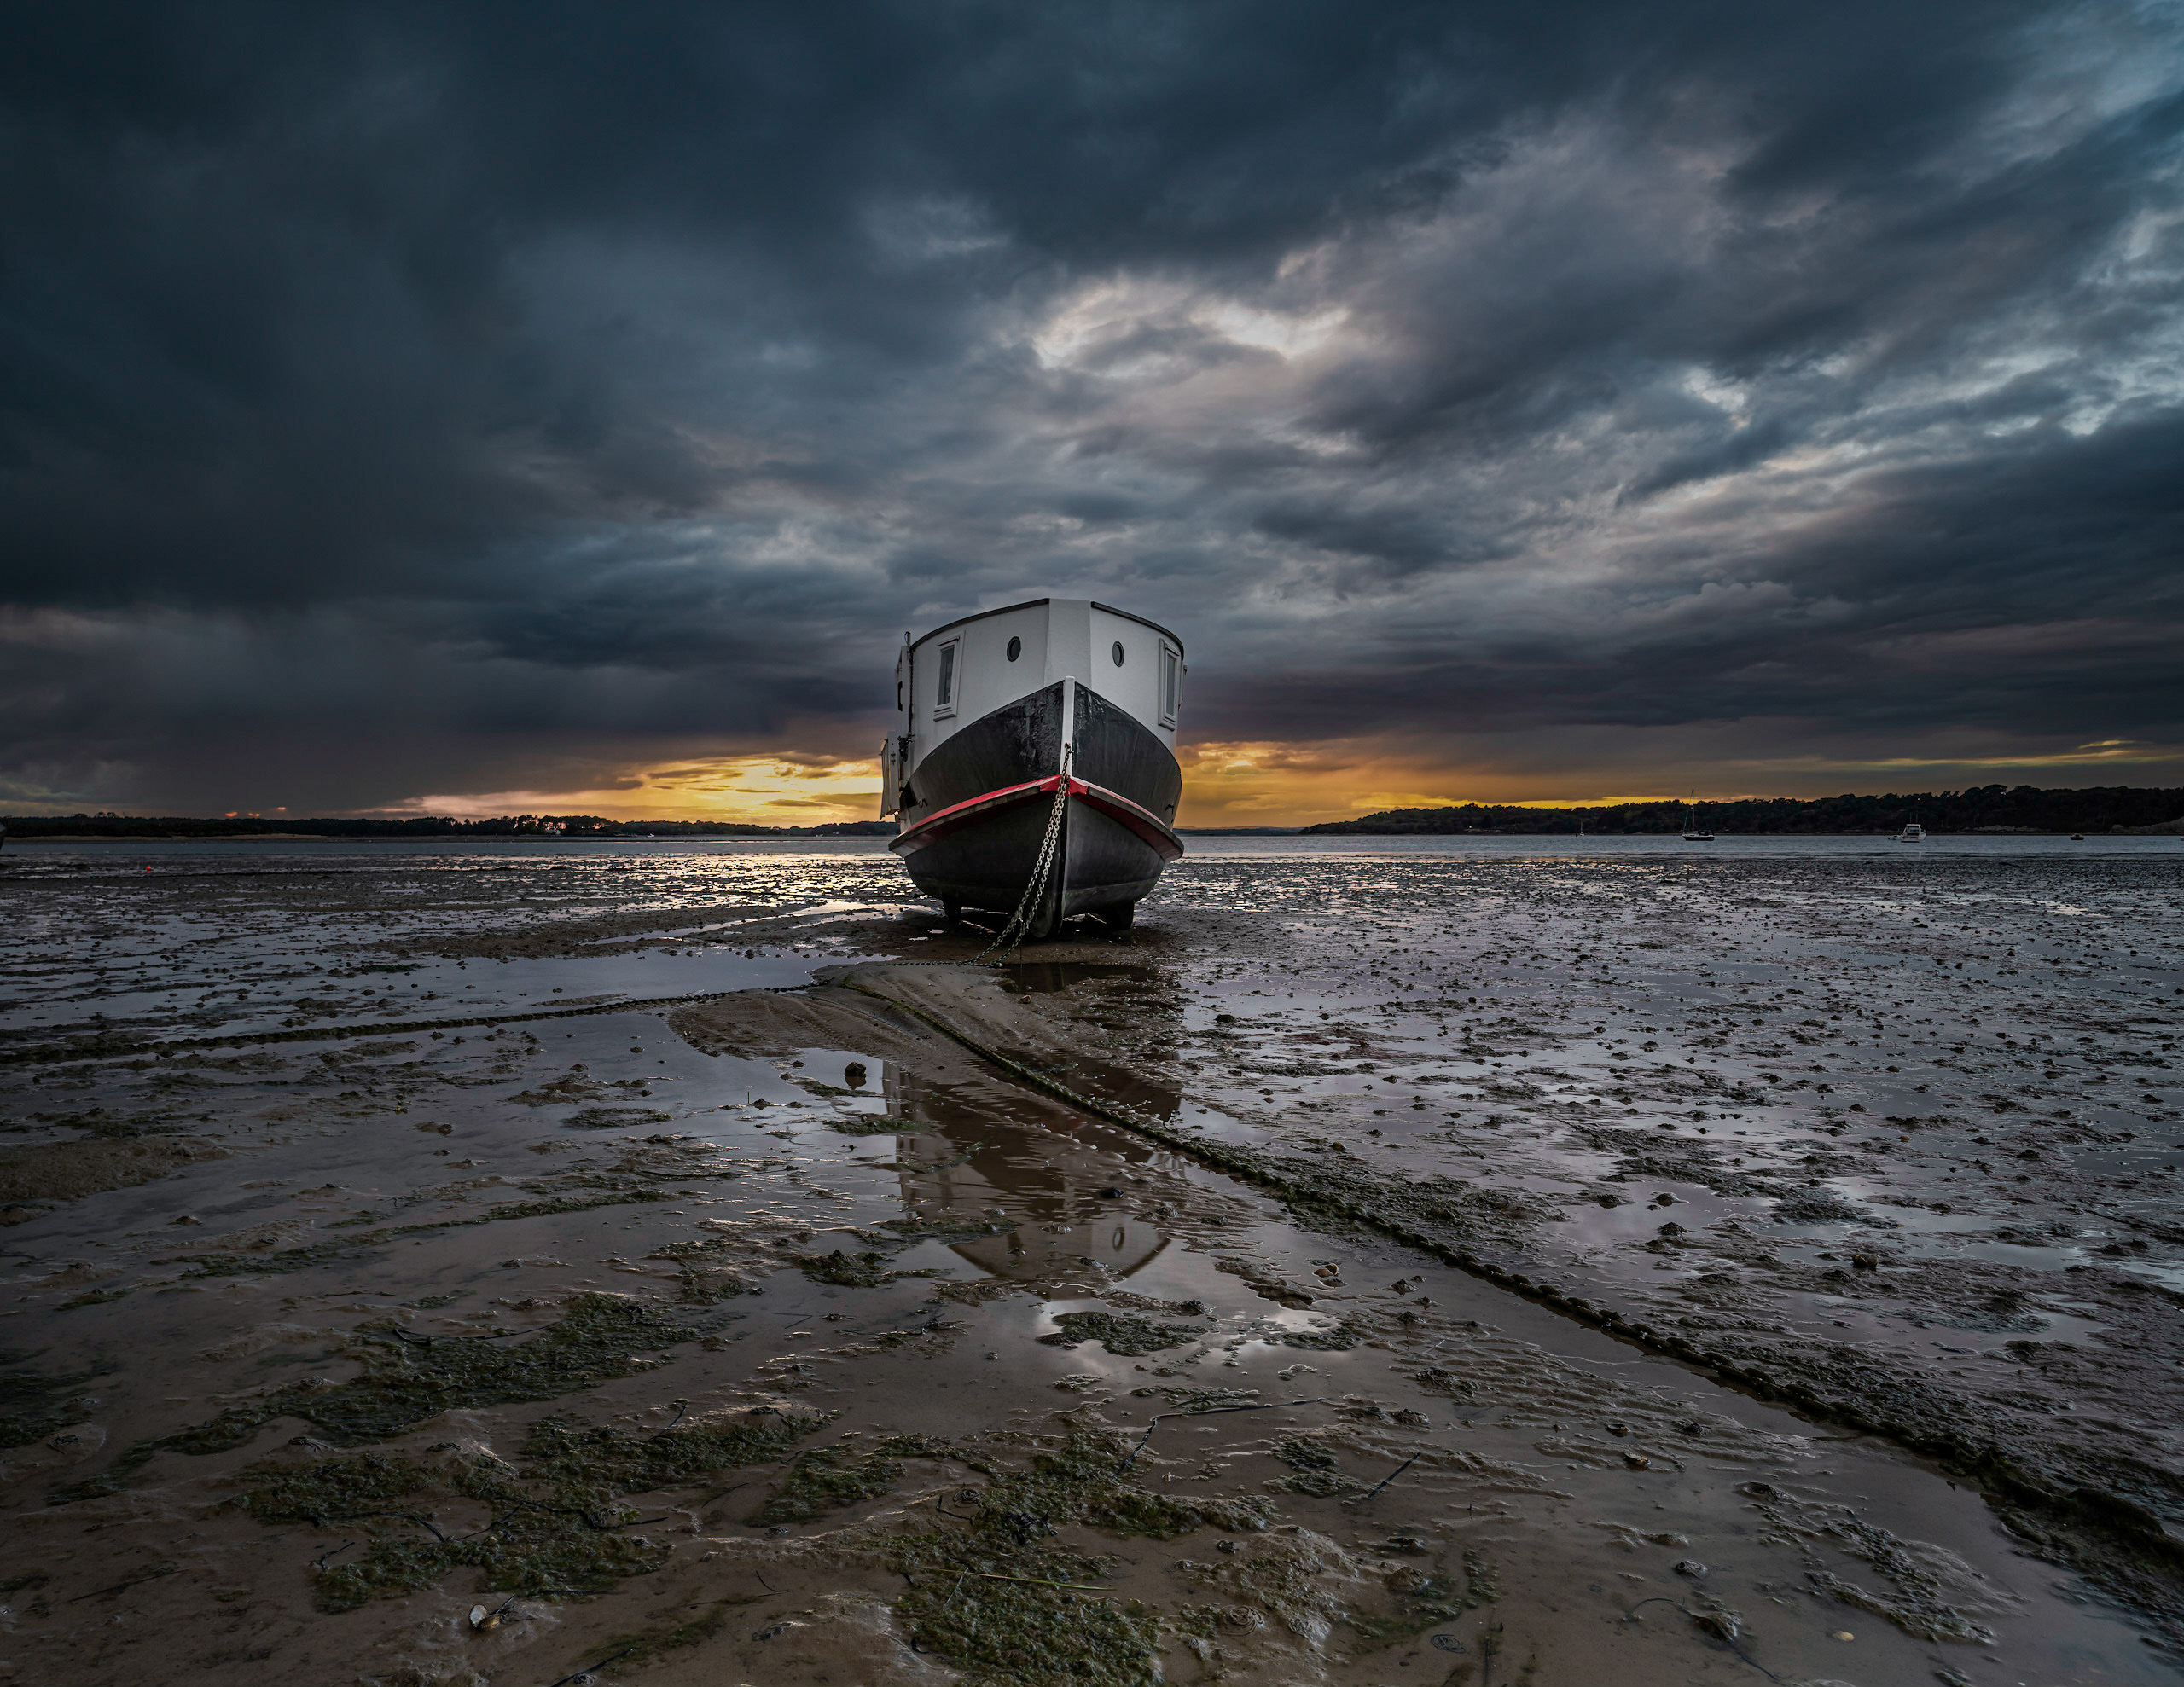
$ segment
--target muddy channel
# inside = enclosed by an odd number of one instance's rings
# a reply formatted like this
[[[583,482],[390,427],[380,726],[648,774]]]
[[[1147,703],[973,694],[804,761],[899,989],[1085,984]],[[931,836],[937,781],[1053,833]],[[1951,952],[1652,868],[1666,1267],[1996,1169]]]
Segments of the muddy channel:
[[[55,847],[0,858],[0,1237],[8,1533],[0,1549],[0,1680],[570,1687],[577,1684],[2169,1684],[2184,1673],[2184,1238],[2180,864],[2146,861],[1188,857],[1124,939],[1067,938],[985,968],[880,854],[135,855]]]

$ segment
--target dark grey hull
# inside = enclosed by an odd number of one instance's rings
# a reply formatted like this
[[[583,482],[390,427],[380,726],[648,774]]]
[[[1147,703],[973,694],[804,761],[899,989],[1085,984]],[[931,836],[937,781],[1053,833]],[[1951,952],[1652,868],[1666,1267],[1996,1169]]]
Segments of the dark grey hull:
[[[903,830],[892,844],[918,888],[950,907],[1013,913],[1025,894],[1053,816],[1062,730],[1062,687],[1058,684],[1030,694],[965,727],[922,761],[907,782]],[[1076,688],[1075,757],[1053,869],[1031,923],[1033,935],[1045,935],[1066,917],[1093,912],[1126,923],[1130,908],[1155,886],[1163,866],[1182,853],[1171,824],[1181,790],[1181,769],[1165,745],[1130,716],[1081,685]]]

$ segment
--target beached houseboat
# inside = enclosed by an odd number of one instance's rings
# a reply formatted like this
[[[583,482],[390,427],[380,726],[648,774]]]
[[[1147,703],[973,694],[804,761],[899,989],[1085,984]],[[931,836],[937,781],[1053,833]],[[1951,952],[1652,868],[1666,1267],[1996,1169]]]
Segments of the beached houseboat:
[[[1043,599],[961,618],[914,639],[906,635],[895,673],[896,726],[884,749],[882,815],[897,815],[901,830],[891,844],[915,884],[954,919],[967,908],[1014,913],[1036,888],[1025,919],[1028,936],[1049,936],[1065,918],[1084,913],[1124,929],[1165,865],[1184,852],[1173,826],[1182,780],[1174,750],[1185,663],[1177,635],[1140,617],[1089,600]]]

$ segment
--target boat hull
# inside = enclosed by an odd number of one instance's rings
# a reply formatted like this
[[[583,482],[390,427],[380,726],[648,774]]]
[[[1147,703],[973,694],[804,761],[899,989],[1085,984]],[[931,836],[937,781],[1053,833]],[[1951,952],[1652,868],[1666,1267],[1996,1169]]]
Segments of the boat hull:
[[[959,730],[921,762],[909,780],[902,831],[890,844],[921,891],[952,907],[1013,913],[1031,881],[1061,786],[1058,773],[1063,733],[1063,687],[1059,682],[1014,701]],[[1134,718],[1086,687],[1075,687],[1072,773],[1043,906],[1033,912],[1031,932],[1043,936],[1070,915],[1098,912],[1118,920],[1157,884],[1162,867],[1184,852],[1171,825],[1181,790],[1181,769],[1168,748]]]

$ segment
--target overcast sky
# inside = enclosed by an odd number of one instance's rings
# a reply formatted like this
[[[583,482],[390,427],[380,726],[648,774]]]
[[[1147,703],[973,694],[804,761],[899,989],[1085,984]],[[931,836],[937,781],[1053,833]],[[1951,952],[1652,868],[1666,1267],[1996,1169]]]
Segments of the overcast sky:
[[[1877,4],[958,3],[100,4],[11,7],[0,93],[0,808],[20,813],[559,809],[804,819],[863,815],[902,632],[1048,590],[1101,598],[1175,627],[1189,646],[1188,820],[1316,819],[1397,802],[1952,788],[1973,783],[2184,785],[2179,568],[2184,552],[2184,11],[2173,5]]]

